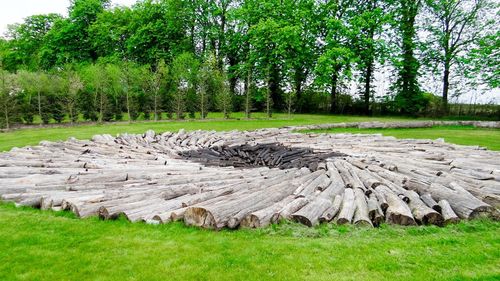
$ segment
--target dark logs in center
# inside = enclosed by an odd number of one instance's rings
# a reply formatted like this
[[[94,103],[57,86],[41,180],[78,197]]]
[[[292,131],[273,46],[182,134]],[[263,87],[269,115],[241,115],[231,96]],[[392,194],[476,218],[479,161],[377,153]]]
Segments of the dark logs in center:
[[[348,155],[336,152],[316,152],[309,148],[293,147],[284,146],[278,143],[262,144],[252,145],[248,144],[236,146],[217,146],[196,150],[192,150],[179,152],[180,156],[186,159],[206,165],[211,166],[218,166],[222,167],[229,166],[248,168],[265,166],[271,168],[277,168],[284,169],[308,167],[311,171],[315,171],[325,165],[325,160],[334,157],[344,157]]]

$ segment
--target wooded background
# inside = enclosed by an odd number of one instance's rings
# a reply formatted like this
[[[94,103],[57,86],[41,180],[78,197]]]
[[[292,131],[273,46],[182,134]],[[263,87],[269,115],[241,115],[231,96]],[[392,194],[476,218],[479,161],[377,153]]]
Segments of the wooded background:
[[[72,0],[67,17],[55,14],[29,16],[23,23],[10,25],[7,39],[0,39],[0,101],[2,126],[7,128],[13,123],[31,124],[40,117],[41,123],[87,120],[98,121],[149,119],[194,117],[197,111],[203,119],[212,111],[222,111],[227,118],[232,111],[245,111],[249,118],[252,111],[266,111],[270,117],[273,111],[420,115],[477,114],[477,107],[467,107],[464,113],[461,105],[450,107],[449,102],[451,98],[472,90],[484,92],[499,87],[499,2],[484,0],[340,0],[336,1],[290,0],[275,1],[261,0],[179,0],[139,1],[131,7],[111,7],[108,0]],[[491,104],[479,112],[483,117],[500,118],[500,106]],[[391,84],[385,91],[376,90],[376,75],[390,76]],[[428,92],[431,77],[437,77],[441,84],[440,91]]]

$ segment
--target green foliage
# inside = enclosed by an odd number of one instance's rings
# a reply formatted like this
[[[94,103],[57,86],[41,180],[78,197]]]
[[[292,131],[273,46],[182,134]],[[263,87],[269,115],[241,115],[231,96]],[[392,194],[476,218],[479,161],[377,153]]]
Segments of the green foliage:
[[[427,18],[425,24],[427,33],[426,50],[425,54],[428,62],[434,64],[439,63],[439,68],[433,67],[436,73],[442,74],[443,80],[442,95],[444,111],[448,111],[448,98],[450,90],[454,86],[453,73],[459,73],[461,68],[464,68],[463,62],[467,61],[465,58],[470,52],[473,46],[479,44],[480,38],[499,28],[495,24],[496,20],[489,20],[490,16],[488,13],[491,9],[495,12],[495,6],[499,6],[488,0],[440,0],[436,1],[432,0],[426,0]]]
[[[174,59],[172,66],[173,96],[173,104],[174,110],[178,119],[184,119],[186,109],[193,116],[198,103],[197,102],[196,90],[199,67],[199,62],[194,56],[189,53],[183,53]]]
[[[67,17],[53,14],[30,16],[21,23],[10,26],[7,40],[0,39],[0,58],[2,68],[18,75],[20,90],[15,92],[17,121],[34,123],[36,112],[46,124],[70,114],[75,121],[80,111],[87,120],[114,120],[159,119],[164,111],[171,117],[183,118],[187,112],[192,118],[199,111],[203,119],[211,111],[221,108],[221,97],[235,110],[246,110],[248,118],[251,111],[264,110],[269,114],[281,111],[297,112],[366,113],[382,112],[413,115],[427,114],[429,110],[418,81],[431,65],[443,76],[443,106],[447,103],[448,88],[456,95],[460,94],[453,82],[458,81],[465,89],[490,89],[498,86],[498,25],[493,18],[499,6],[489,0],[443,0],[437,1],[367,0],[315,1],[228,0],[216,1],[186,0],[143,0],[130,7],[111,6],[109,0],[71,0]],[[375,97],[375,80],[381,69],[393,68],[396,75],[390,90]],[[37,91],[27,81],[43,81],[43,72],[65,87],[56,86]],[[71,78],[80,90],[68,91]],[[68,65],[76,73],[69,75],[64,72]],[[23,70],[35,73],[31,79]],[[356,88],[361,95],[353,96]],[[428,35],[420,41],[422,32]]]
[[[464,59],[464,63],[470,67],[465,71],[468,78],[480,77],[481,82],[491,88],[500,88],[500,68],[498,67],[500,64],[500,32],[498,29],[495,33],[486,35],[478,40],[478,45],[469,52],[468,56]]]

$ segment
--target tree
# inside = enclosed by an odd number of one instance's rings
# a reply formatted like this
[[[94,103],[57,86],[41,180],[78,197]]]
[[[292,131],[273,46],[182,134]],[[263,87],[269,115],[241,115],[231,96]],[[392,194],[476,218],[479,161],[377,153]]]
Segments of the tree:
[[[20,106],[20,112],[23,120],[28,124],[32,124],[34,120],[34,116],[36,113],[36,101],[34,97],[36,93],[34,85],[36,84],[35,77],[34,73],[25,70],[21,70],[17,72],[17,82],[21,89],[21,92],[18,96],[18,102]]]
[[[90,36],[91,28],[92,24],[96,21],[99,14],[103,12],[105,8],[109,6],[110,0],[71,0],[68,11],[69,17],[61,20],[57,20],[45,37],[45,43],[41,49],[41,62],[44,68],[50,68],[57,65],[63,65],[68,63],[81,62],[95,62],[98,58],[97,53]]]
[[[46,15],[35,15],[25,18],[23,23],[9,26],[9,36],[11,39],[10,44],[14,47],[11,55],[16,57],[17,69],[22,65],[31,70],[37,70],[39,66],[40,55],[39,52],[44,43],[46,34],[50,31],[56,22],[63,18],[57,14],[48,14]]]
[[[383,42],[380,37],[384,25],[388,19],[384,11],[383,2],[379,0],[357,0],[357,13],[354,17],[350,26],[351,35],[353,38],[356,52],[358,68],[361,72],[360,82],[363,84],[362,95],[364,111],[365,114],[370,114],[370,100],[372,95],[373,87],[372,83],[374,76],[375,68],[375,64],[380,57],[382,52]]]
[[[417,30],[416,27],[416,19],[422,4],[422,0],[414,1],[396,0],[395,22],[397,26],[396,29],[400,37],[400,44],[399,42],[400,54],[394,54],[399,60],[395,63],[398,73],[398,78],[394,86],[396,90],[396,95],[395,100],[399,109],[405,114],[416,114],[425,106],[423,94],[420,89],[418,81],[418,73],[420,64],[415,56],[416,42],[415,44]]]
[[[245,115],[247,119],[250,119],[251,115],[251,108],[252,88],[252,72],[250,67],[248,67],[245,86]]]
[[[88,89],[86,90],[91,93],[92,97],[91,99],[85,99],[89,102],[87,110],[87,118],[91,118],[97,110],[97,121],[101,124],[104,120],[104,114],[107,113],[107,105],[108,101],[107,97],[106,92],[108,85],[108,78],[106,70],[105,65],[101,64],[91,64],[83,70],[85,84]]]
[[[64,78],[64,89],[66,93],[65,98],[65,102],[71,125],[78,120],[77,102],[79,93],[83,90],[84,86],[83,82],[80,77],[78,73],[67,66],[62,74]]]
[[[51,84],[52,82],[49,76],[46,72],[41,71],[37,72],[19,72],[19,84],[27,93],[32,94],[36,94],[37,106],[36,104],[38,116],[44,121],[39,123],[41,127],[44,123],[48,123],[50,118],[49,113],[45,110],[49,103],[47,101],[48,92],[50,91]]]
[[[200,71],[200,77],[198,85],[198,90],[200,98],[200,107],[201,119],[205,119],[205,118],[208,113],[208,93],[212,78],[213,72],[214,63],[216,63],[215,56],[209,55],[205,60],[201,66]]]
[[[496,33],[486,35],[479,39],[478,44],[475,48],[473,48],[465,58],[465,64],[469,66],[466,70],[466,74],[468,78],[478,77],[481,84],[485,85],[490,88],[496,88],[500,87],[500,68],[498,67],[500,64],[500,32],[498,28],[496,28]]]
[[[168,65],[165,64],[164,60],[160,60],[155,70],[150,72],[148,81],[150,90],[153,96],[153,103],[154,121],[158,121],[161,116],[161,111],[159,114],[160,98],[160,91],[163,84],[165,84],[167,79],[170,74]]]
[[[172,75],[174,87],[174,95],[173,93],[175,111],[178,119],[184,118],[184,111],[186,110],[189,92],[195,92],[196,90],[198,72],[199,64],[198,60],[190,53],[183,53],[174,59],[172,63]]]
[[[131,27],[134,16],[134,10],[127,7],[117,7],[111,10],[106,10],[98,14],[96,19],[89,28],[89,35],[94,48],[98,57],[106,57],[118,60],[132,58],[131,52],[129,49],[128,42],[133,35],[133,30]]]
[[[224,119],[228,119],[232,110],[232,100],[229,83],[224,73],[220,72],[214,77],[218,89],[220,89],[217,95],[216,96],[218,107],[218,109],[222,111]]]
[[[317,85],[330,85],[330,96],[331,100],[330,113],[338,113],[338,97],[342,80],[350,75],[350,65],[354,62],[355,56],[352,50],[353,45],[349,26],[353,16],[351,11],[355,1],[349,0],[345,1],[328,1],[319,5],[318,10],[320,20],[319,25],[318,35],[322,43],[318,48],[319,56],[315,70]]]
[[[188,16],[187,1],[181,0],[165,0],[161,1],[146,0],[137,3],[132,14],[131,22],[128,28],[130,35],[126,42],[127,48],[129,55],[128,59],[132,59],[141,64],[145,64],[154,65],[158,60],[163,59],[167,62],[171,62],[175,57],[191,49],[188,38],[186,34]]]
[[[487,20],[485,13],[492,4],[487,0],[426,0],[427,16],[425,24],[428,34],[426,42],[429,48],[427,53],[429,61],[437,63],[441,66],[442,80],[442,104],[444,113],[448,111],[448,101],[450,86],[450,79],[453,71],[458,65],[464,56],[470,51],[473,46],[477,45],[482,33],[488,30],[492,22]]]
[[[1,64],[0,65],[0,109],[2,113],[1,117],[3,117],[3,122],[5,125],[5,129],[9,130],[13,119],[13,115],[15,115],[17,111],[15,110],[17,109],[16,94],[19,90],[16,86],[15,76],[2,69]]]

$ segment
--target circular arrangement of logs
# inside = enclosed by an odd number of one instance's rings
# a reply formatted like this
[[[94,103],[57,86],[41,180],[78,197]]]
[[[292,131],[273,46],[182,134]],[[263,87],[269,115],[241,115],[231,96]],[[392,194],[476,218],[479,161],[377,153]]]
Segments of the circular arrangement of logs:
[[[69,139],[63,142],[42,142],[37,146],[19,148],[0,154],[0,194],[2,200],[43,209],[70,210],[80,217],[99,216],[105,219],[113,219],[122,215],[132,222],[165,223],[181,220],[186,224],[212,229],[247,227],[258,228],[287,218],[312,227],[320,223],[354,224],[372,227],[384,223],[406,225],[429,224],[440,225],[483,216],[497,217],[500,204],[500,153],[473,146],[461,146],[430,140],[397,139],[380,135],[342,134],[297,134],[291,128],[217,132],[213,131],[169,132],[159,134],[149,131],[141,135],[124,134],[114,137],[107,135],[96,135],[90,140]]]

